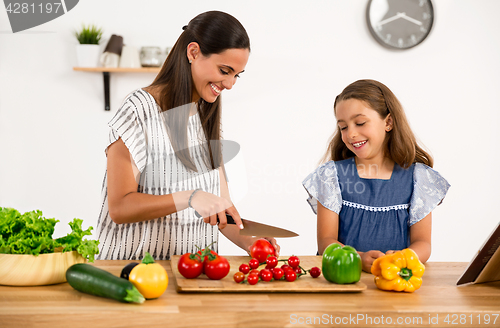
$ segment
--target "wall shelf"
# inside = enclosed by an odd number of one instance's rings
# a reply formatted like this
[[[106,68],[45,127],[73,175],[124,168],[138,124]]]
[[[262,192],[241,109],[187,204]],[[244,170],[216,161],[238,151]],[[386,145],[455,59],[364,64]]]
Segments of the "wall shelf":
[[[78,71],[103,73],[104,85],[105,110],[108,111],[110,110],[110,99],[109,84],[110,84],[109,80],[110,73],[158,73],[161,68],[159,67],[153,67],[131,68],[121,68],[93,67],[73,67],[73,70]]]

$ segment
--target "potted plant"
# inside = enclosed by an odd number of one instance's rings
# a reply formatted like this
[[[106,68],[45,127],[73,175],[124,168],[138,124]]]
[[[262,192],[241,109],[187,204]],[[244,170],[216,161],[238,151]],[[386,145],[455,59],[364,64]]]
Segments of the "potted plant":
[[[97,27],[94,25],[87,25],[89,26],[82,25],[81,31],[75,31],[74,33],[79,43],[77,46],[77,58],[79,67],[96,67],[98,64],[99,51],[100,51],[99,43],[102,37],[102,29]]]

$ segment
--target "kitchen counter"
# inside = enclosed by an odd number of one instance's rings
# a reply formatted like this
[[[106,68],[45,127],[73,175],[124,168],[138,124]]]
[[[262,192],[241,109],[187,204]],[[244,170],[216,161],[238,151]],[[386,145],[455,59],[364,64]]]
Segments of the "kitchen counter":
[[[169,261],[157,261],[167,270],[169,281],[168,289],[160,298],[140,304],[123,303],[78,292],[66,283],[48,286],[30,287],[16,287],[0,286],[0,327],[73,327],[77,326],[96,327],[311,327],[343,326],[378,327],[500,327],[500,282],[456,287],[456,282],[468,263],[436,262],[427,263],[422,287],[414,293],[401,293],[382,291],[376,288],[371,274],[363,273],[360,280],[368,286],[365,291],[353,293],[177,293]],[[96,261],[95,265],[116,275],[120,274],[122,268],[131,261]],[[238,257],[241,263],[248,261],[248,257]]]

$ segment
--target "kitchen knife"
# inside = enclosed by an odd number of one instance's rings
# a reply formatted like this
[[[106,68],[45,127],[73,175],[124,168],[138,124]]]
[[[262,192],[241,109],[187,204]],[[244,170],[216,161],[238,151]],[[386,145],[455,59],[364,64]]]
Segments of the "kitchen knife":
[[[240,235],[250,236],[265,237],[294,237],[299,235],[294,232],[284,229],[260,223],[241,218],[244,228],[239,231]],[[227,223],[230,224],[236,224],[233,218],[230,214],[226,213]],[[197,217],[201,218],[201,216],[197,211],[195,213]],[[217,219],[218,223],[220,221]]]

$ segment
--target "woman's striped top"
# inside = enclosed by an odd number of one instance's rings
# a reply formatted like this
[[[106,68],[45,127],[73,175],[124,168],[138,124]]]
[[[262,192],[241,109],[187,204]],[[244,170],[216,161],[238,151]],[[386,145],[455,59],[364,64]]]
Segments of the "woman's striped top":
[[[187,169],[175,155],[163,120],[166,112],[162,113],[153,96],[140,88],[129,95],[110,122],[109,145],[121,138],[129,151],[133,162],[139,171],[138,184],[138,192],[156,195],[172,194],[179,191],[199,189],[220,196],[219,170],[207,170],[202,158],[202,149],[204,134],[198,113],[189,117],[188,126],[188,138],[190,154],[198,169],[198,173]],[[141,260],[147,251],[157,260],[168,260],[173,255],[178,255],[188,252],[197,252],[196,245],[202,248],[218,240],[218,227],[204,223],[202,219],[196,217],[194,209],[189,208],[158,219],[127,224],[117,224],[112,221],[109,215],[107,197],[107,170],[102,187],[102,205],[97,226],[97,237],[100,242],[98,260]],[[217,242],[210,247],[217,252]]]

